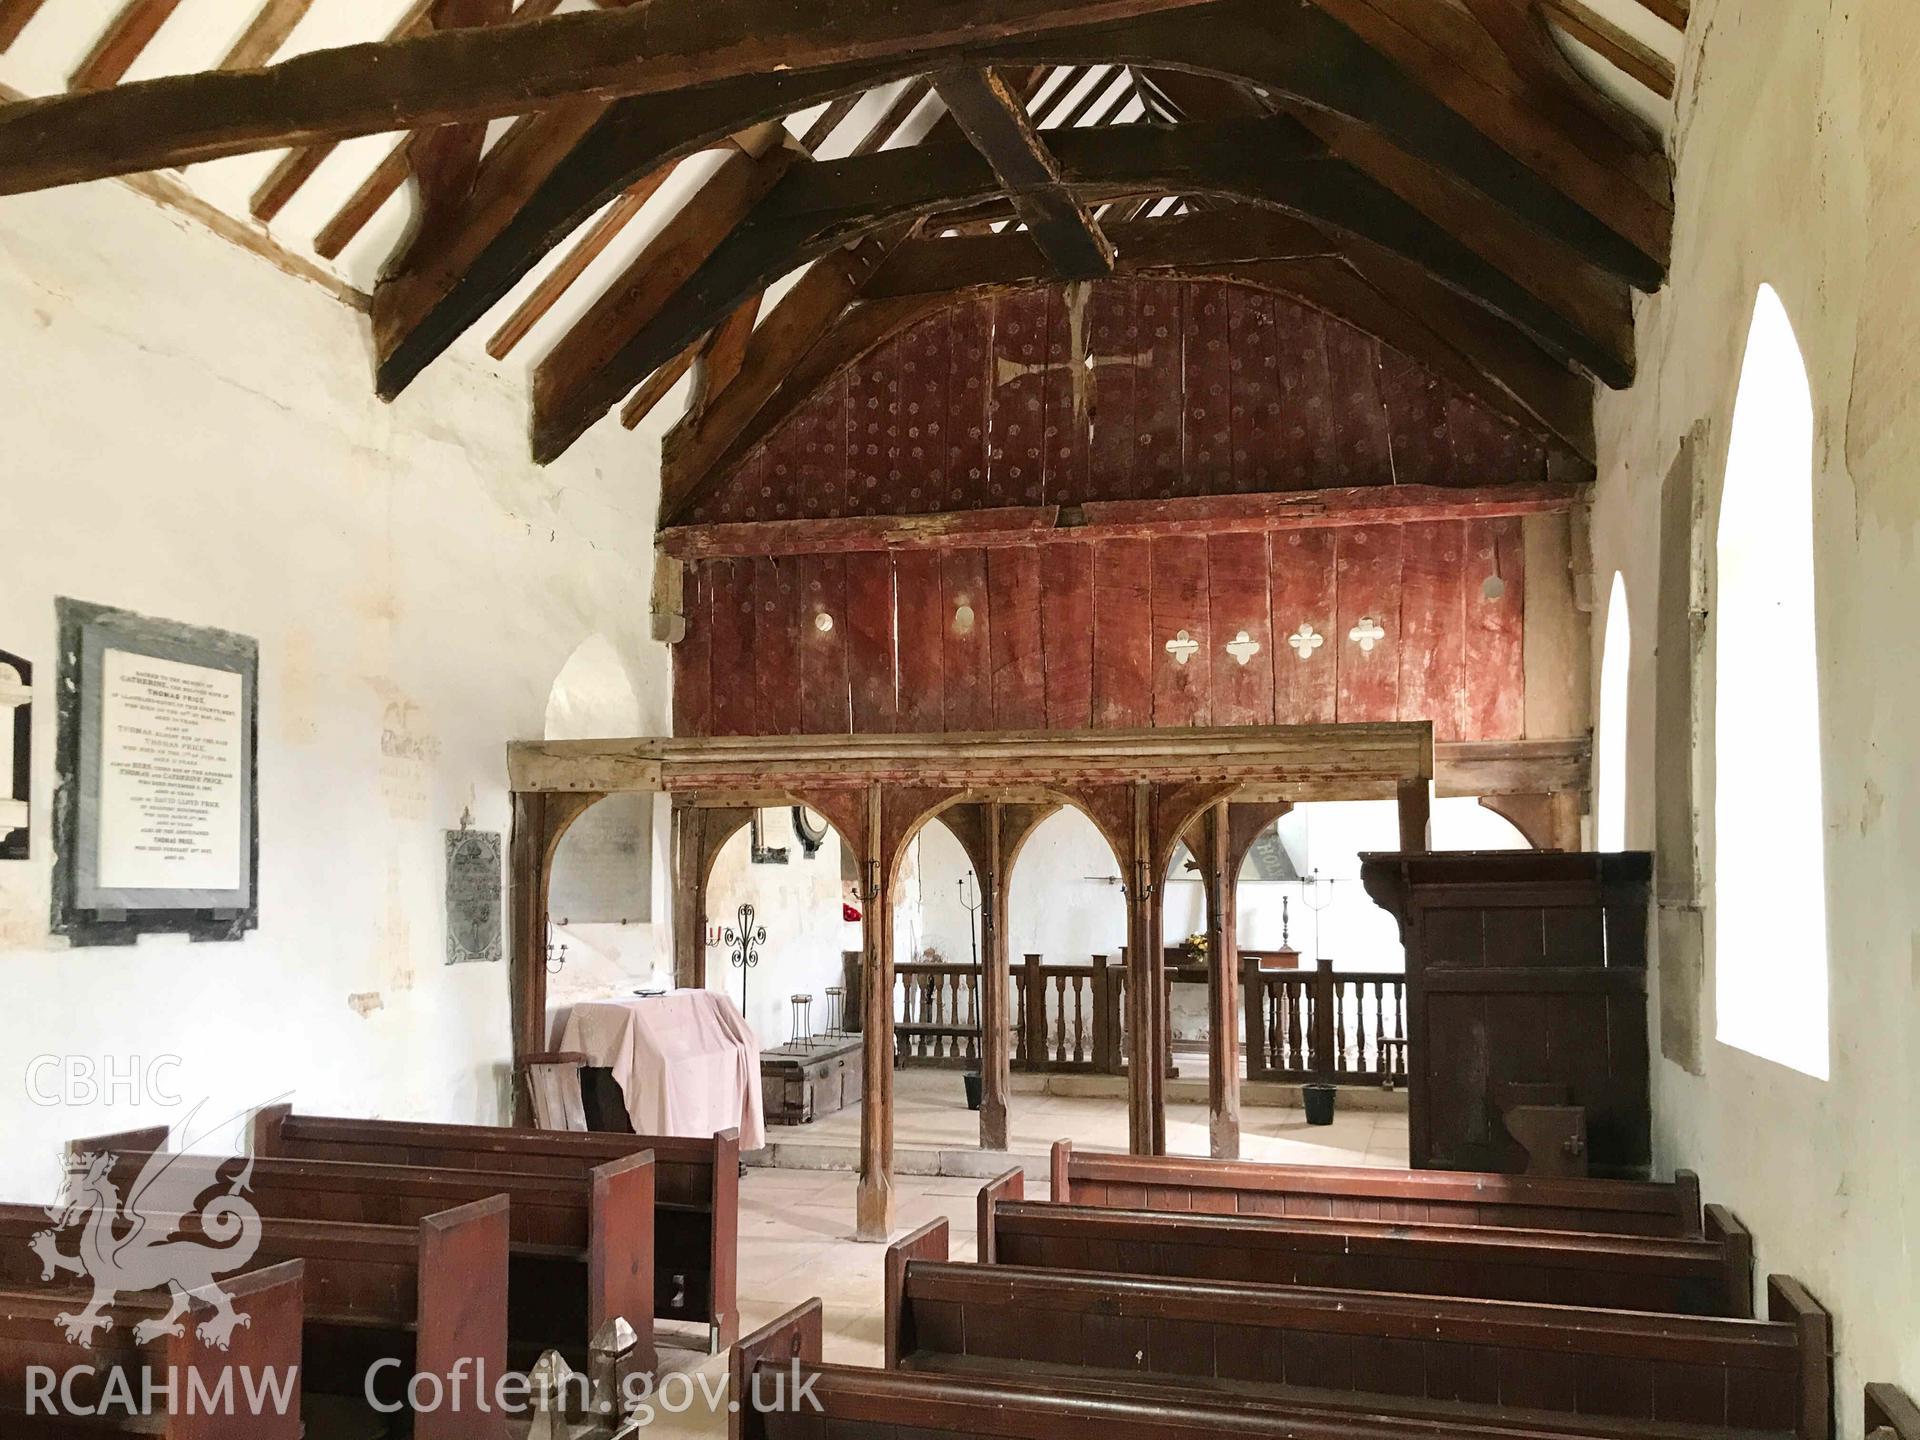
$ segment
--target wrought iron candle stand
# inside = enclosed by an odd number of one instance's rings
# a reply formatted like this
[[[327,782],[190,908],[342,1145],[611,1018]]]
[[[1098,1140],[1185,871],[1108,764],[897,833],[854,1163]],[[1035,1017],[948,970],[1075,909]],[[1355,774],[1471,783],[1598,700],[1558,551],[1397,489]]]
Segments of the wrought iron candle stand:
[[[742,903],[737,912],[737,929],[731,927],[723,932],[722,942],[731,948],[730,964],[742,972],[742,994],[741,1007],[743,1018],[748,1014],[748,980],[750,971],[758,966],[760,959],[760,947],[767,941],[767,932],[764,926],[755,926],[756,908],[750,903]]]

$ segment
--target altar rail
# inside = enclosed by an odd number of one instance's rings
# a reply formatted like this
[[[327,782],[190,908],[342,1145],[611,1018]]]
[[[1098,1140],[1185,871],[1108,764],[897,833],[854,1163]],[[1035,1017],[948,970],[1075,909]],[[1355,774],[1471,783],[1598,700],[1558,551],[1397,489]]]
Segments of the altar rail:
[[[1394,1088],[1407,1083],[1407,1026],[1405,974],[1398,972],[1335,971],[1324,958],[1313,970],[1263,971],[1257,960],[1243,956],[1241,969],[1246,1075],[1252,1081],[1372,1083]]]
[[[1246,1076],[1255,1081],[1405,1084],[1407,1071],[1405,978],[1398,972],[1337,972],[1327,960],[1310,970],[1264,968],[1262,955],[1240,956]],[[1014,1069],[1033,1072],[1124,1074],[1128,1049],[1125,995],[1127,977],[1123,956],[1094,955],[1087,964],[1050,965],[1031,953],[1012,969],[1010,1007]],[[905,1067],[976,1068],[980,1062],[981,966],[913,962],[896,965],[894,1004],[896,1061]],[[1169,965],[1166,984],[1206,984],[1205,963]]]

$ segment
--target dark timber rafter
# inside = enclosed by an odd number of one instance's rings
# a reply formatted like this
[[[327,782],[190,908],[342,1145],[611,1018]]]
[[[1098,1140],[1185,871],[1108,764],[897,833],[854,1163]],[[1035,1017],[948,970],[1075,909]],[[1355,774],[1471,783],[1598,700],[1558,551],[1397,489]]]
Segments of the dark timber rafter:
[[[937,76],[934,86],[951,115],[992,168],[1034,240],[1064,280],[1091,279],[1112,273],[1115,251],[1086,205],[1075,195],[1040,136],[1022,100],[991,70],[959,69]]]
[[[508,30],[449,32],[313,52],[268,69],[165,77],[97,93],[27,101],[0,109],[0,193],[14,193],[299,144],[514,116],[558,100],[672,93],[720,81],[864,61],[910,60],[915,70],[962,59],[970,47],[1208,4],[1210,0],[924,0],[909,6],[889,0],[841,0],[830,7],[784,0],[672,0],[605,12],[550,17]]]
[[[1075,191],[1090,202],[1144,194],[1205,195],[1279,209],[1373,243],[1419,265],[1443,284],[1528,331],[1554,356],[1579,363],[1611,385],[1630,383],[1633,358],[1539,300],[1436,224],[1333,155],[1294,121],[1274,119],[1161,128],[1146,126],[1050,132],[1053,149]],[[847,242],[896,224],[974,203],[1000,192],[998,179],[976,153],[939,145],[799,168],[783,178],[678,290],[622,342],[600,346],[606,362],[595,369],[557,350],[535,395],[534,452],[542,463],[554,459],[646,376],[708,330],[746,297],[795,267]]]
[[[523,25],[315,55],[253,75],[188,77],[0,110],[0,191],[193,158],[206,145],[218,154],[443,118],[448,104],[525,110],[543,95],[579,95],[522,127],[503,162],[488,169],[442,254],[421,257],[383,286],[375,304],[381,393],[391,397],[527,273],[554,244],[658,165],[764,121],[942,64],[1155,63],[1235,79],[1361,124],[1529,225],[1645,288],[1659,281],[1672,217],[1664,181],[1611,136],[1570,136],[1529,114],[1524,98],[1501,88],[1512,72],[1480,31],[1454,24],[1438,50],[1413,22],[1425,0],[1379,10],[1380,0],[1331,0],[1274,6],[1267,0],[1052,0],[915,6],[909,24],[884,0],[859,0],[799,16],[769,0],[653,0],[641,9],[656,25],[637,59],[627,12],[562,16]],[[783,36],[781,62],[810,69],[753,66],[764,33]],[[607,102],[609,93],[707,79],[698,89]],[[1391,60],[1346,26],[1380,25]],[[710,19],[709,49],[694,43]]]
[[[1649,202],[1643,189],[1571,149],[1557,158],[1561,173],[1587,177],[1577,203],[1529,170],[1339,24],[1311,6],[1272,8],[1263,0],[1220,0],[1202,12],[1071,32],[1004,49],[1006,64],[1065,64],[1110,51],[1230,79],[1238,74],[1268,91],[1380,135],[1380,143],[1421,158],[1468,196],[1496,202],[1520,224],[1561,239],[1569,253],[1645,285],[1658,282],[1671,212]],[[590,125],[574,125],[582,106],[562,107],[508,142],[527,152],[489,168],[463,230],[433,264],[392,277],[375,295],[378,391],[390,399],[507,292],[557,243],[649,169],[757,123],[914,73],[911,63],[887,62],[743,78],[680,96],[640,96],[592,111]],[[1539,135],[1527,134],[1524,152],[1536,157],[1555,153]]]

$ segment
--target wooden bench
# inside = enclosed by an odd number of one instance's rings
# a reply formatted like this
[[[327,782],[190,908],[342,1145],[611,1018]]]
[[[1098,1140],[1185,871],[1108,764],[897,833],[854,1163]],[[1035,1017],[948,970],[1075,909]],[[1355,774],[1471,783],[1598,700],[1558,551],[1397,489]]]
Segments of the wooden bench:
[[[1744,1227],[1720,1206],[1707,1207],[1705,1239],[1650,1237],[1415,1222],[1182,1213],[1025,1202],[1023,1172],[1015,1169],[982,1187],[977,1210],[980,1260],[1038,1268],[1347,1288],[1742,1318],[1753,1314],[1752,1243]]]
[[[1905,1391],[1892,1384],[1876,1382],[1865,1385],[1864,1428],[1867,1440],[1920,1440],[1920,1409]]]
[[[1155,1385],[1057,1375],[1038,1381],[1011,1374],[952,1375],[821,1364],[822,1303],[813,1299],[740,1342],[731,1358],[730,1395],[741,1405],[730,1417],[730,1440],[877,1440],[881,1437],[997,1437],[1001,1440],[1217,1440],[1410,1440],[1638,1440],[1665,1434],[1676,1440],[1702,1440],[1699,1429],[1666,1431],[1636,1423],[1534,1413],[1481,1425],[1456,1414],[1428,1424],[1358,1408],[1343,1412],[1224,1392],[1180,1394]]]
[[[68,1338],[61,1318],[86,1309],[90,1292],[41,1283],[0,1284],[0,1434],[29,1437],[139,1435],[167,1440],[298,1440],[302,1433],[301,1404],[302,1267],[298,1262],[266,1267],[221,1281],[219,1298],[204,1289],[186,1295],[178,1334],[160,1333],[175,1305],[173,1299],[146,1295],[124,1295],[101,1312],[112,1323],[84,1346]],[[204,1337],[198,1327],[217,1316],[224,1300],[250,1319],[221,1346]],[[144,1415],[127,1404],[144,1405],[150,1385],[165,1411]],[[31,1372],[58,1376],[50,1392]],[[98,1413],[85,1417],[67,1410],[68,1405]],[[48,1217],[40,1210],[37,1228],[45,1230]]]
[[[594,1336],[615,1318],[645,1321],[652,1303],[653,1161],[642,1152],[576,1175],[425,1169],[406,1165],[185,1155],[174,1161],[204,1171],[209,1185],[244,1175],[248,1198],[264,1217],[372,1226],[411,1227],[443,1211],[497,1197],[503,1202],[511,1244],[508,1268],[508,1333],[515,1363],[528,1367],[543,1350],[554,1349],[583,1365]],[[71,1151],[111,1154],[124,1190],[158,1152],[143,1146],[165,1144],[165,1130],[145,1130],[73,1142]],[[657,1367],[651,1324],[639,1323],[631,1368],[652,1373]]]
[[[1282,1165],[1080,1152],[1064,1139],[1052,1147],[1052,1200],[1117,1208],[1395,1220],[1698,1238],[1703,1233],[1698,1178],[1682,1170],[1672,1182],[1528,1177],[1467,1172]]]
[[[431,1124],[296,1115],[285,1105],[259,1111],[253,1129],[253,1153],[258,1156],[416,1165],[442,1169],[586,1174],[594,1168],[649,1150],[655,1160],[653,1314],[660,1320],[707,1324],[712,1350],[732,1344],[738,1333],[737,1271],[739,1194],[739,1132],[724,1130],[710,1139],[528,1131],[498,1127]]]
[[[496,1195],[423,1217],[410,1227],[262,1217],[250,1269],[301,1261],[305,1274],[300,1365],[305,1392],[362,1401],[376,1378],[375,1392],[386,1405],[401,1405],[415,1376],[430,1376],[462,1403],[412,1417],[414,1440],[505,1440],[500,1413],[476,1413],[475,1376],[501,1377],[509,1364],[507,1299],[509,1250],[507,1200]],[[49,1225],[44,1208],[0,1205],[0,1283],[58,1291],[66,1287],[61,1275],[46,1281],[31,1241]],[[206,1236],[198,1215],[143,1215],[162,1234],[219,1249],[232,1242]]]
[[[1222,1389],[1315,1405],[1498,1425],[1524,1410],[1673,1427],[1700,1426],[1832,1440],[1830,1329],[1828,1314],[1791,1278],[1770,1278],[1767,1322],[1470,1299],[947,1263],[947,1225],[940,1219],[891,1248],[886,1261],[886,1348],[889,1368],[1022,1379],[1089,1372],[1112,1379],[1152,1380],[1191,1396]]]

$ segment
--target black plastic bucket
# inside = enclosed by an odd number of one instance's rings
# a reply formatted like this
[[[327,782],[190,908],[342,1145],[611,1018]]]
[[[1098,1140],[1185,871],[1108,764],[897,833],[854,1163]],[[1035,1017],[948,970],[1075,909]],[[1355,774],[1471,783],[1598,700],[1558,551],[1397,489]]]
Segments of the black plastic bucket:
[[[1333,1123],[1336,1107],[1336,1087],[1325,1084],[1311,1084],[1303,1086],[1304,1105],[1307,1122],[1311,1125],[1323,1126]]]
[[[977,1112],[981,1109],[983,1097],[983,1082],[981,1074],[976,1072],[964,1072],[963,1079],[968,1110]]]

